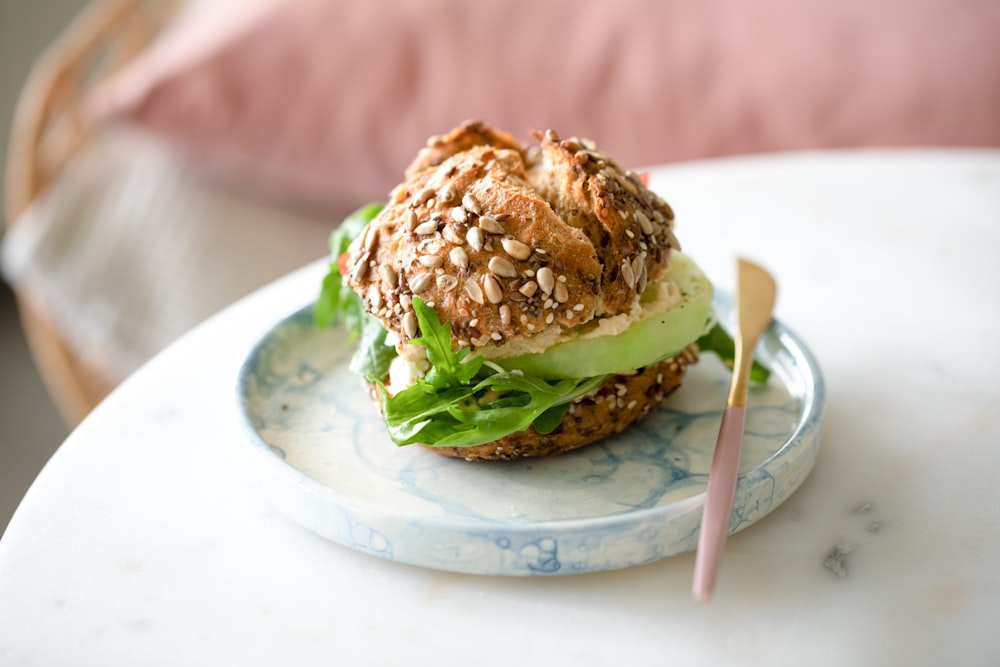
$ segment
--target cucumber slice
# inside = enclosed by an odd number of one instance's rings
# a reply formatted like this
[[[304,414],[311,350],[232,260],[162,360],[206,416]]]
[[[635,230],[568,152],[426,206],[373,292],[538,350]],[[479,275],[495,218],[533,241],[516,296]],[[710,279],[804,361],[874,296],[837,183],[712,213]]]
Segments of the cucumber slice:
[[[579,378],[610,374],[644,367],[677,354],[703,334],[711,317],[713,288],[710,282],[690,258],[676,251],[672,253],[670,267],[661,280],[676,283],[682,299],[672,307],[635,322],[620,334],[577,339],[558,344],[541,353],[494,360],[506,370],[521,369],[527,374],[547,379]]]

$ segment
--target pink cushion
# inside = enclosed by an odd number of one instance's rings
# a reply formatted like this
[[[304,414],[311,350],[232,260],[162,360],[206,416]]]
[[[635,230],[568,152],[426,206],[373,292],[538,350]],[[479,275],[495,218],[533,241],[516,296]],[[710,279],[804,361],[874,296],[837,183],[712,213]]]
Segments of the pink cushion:
[[[780,0],[507,0],[503,2],[372,0],[247,0],[234,15],[194,13],[95,94],[91,106],[98,116],[141,126],[171,141],[202,162],[229,176],[314,203],[337,207],[383,197],[429,134],[443,132],[467,118],[481,118],[525,138],[529,129],[555,128],[562,136],[588,136],[629,166],[727,154],[818,147],[869,145],[1000,145],[1000,3],[989,0],[882,0],[807,0],[799,3]]]

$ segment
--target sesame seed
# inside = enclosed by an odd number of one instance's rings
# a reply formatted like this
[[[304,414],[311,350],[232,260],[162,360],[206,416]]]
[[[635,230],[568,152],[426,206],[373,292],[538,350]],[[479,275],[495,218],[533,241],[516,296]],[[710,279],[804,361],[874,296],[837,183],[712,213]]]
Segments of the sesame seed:
[[[510,238],[506,238],[501,241],[503,249],[512,257],[519,260],[525,260],[529,258],[531,253],[530,247],[524,243],[515,239]]]
[[[496,332],[492,332],[490,335],[491,339],[495,341],[501,341],[503,337],[500,333]]]
[[[626,229],[625,232],[626,236],[630,239],[634,239],[635,237],[634,231],[633,233],[631,229]]]
[[[381,309],[382,303],[382,295],[376,284],[372,284],[369,288],[368,293],[370,305],[373,312],[377,312]]]
[[[626,405],[626,409],[631,410],[635,408],[637,404],[637,400],[632,399],[634,400],[630,400],[628,404]]]
[[[550,312],[551,313],[548,313],[545,319],[546,324],[551,324],[554,320],[554,314]]]

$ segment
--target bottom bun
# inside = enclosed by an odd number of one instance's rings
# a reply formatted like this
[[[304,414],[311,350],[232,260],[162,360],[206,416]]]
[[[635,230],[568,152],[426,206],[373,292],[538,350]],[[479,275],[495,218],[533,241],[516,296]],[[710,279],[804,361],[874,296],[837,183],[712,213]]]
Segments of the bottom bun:
[[[692,344],[678,355],[642,369],[630,375],[619,374],[611,377],[594,392],[574,402],[558,427],[548,434],[539,434],[533,427],[482,445],[463,447],[441,447],[420,445],[438,454],[473,461],[506,460],[555,455],[587,445],[621,431],[644,416],[660,403],[662,399],[680,386],[688,366],[698,361],[698,347]]]

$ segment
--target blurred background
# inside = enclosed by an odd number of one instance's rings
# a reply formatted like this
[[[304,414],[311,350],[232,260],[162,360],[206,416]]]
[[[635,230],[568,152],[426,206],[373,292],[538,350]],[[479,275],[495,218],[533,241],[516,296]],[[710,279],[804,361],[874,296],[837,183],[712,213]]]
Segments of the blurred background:
[[[70,34],[64,34],[22,98],[31,67],[89,0],[0,0],[0,149],[18,165],[0,203],[13,210],[2,244],[4,275],[31,306],[31,336],[50,345],[41,358],[56,401],[45,391],[27,351],[10,288],[0,283],[0,359],[3,387],[0,415],[0,528],[4,528],[28,486],[65,436],[114,386],[184,331],[256,288],[324,254],[329,231],[354,207],[384,198],[428,135],[446,132],[466,119],[482,119],[525,140],[530,129],[556,128],[562,136],[590,137],[626,167],[774,151],[911,146],[1000,146],[1000,3],[995,0],[755,0],[621,0],[612,6],[601,0],[508,0],[502,3],[436,0],[367,3],[348,0],[96,0]],[[28,100],[23,129],[15,135],[10,130],[18,98]],[[481,48],[490,35],[502,51]],[[371,49],[371,35],[390,47]]]
[[[4,282],[0,289],[0,426],[0,534],[5,529],[10,517],[35,476],[69,431],[45,390],[29,356],[12,294]],[[33,62],[45,47],[85,4],[85,0],[3,0],[0,4],[0,136],[0,154],[6,157],[10,128],[15,104]],[[6,178],[5,161],[0,166],[0,170]],[[0,203],[4,195],[0,189]]]

